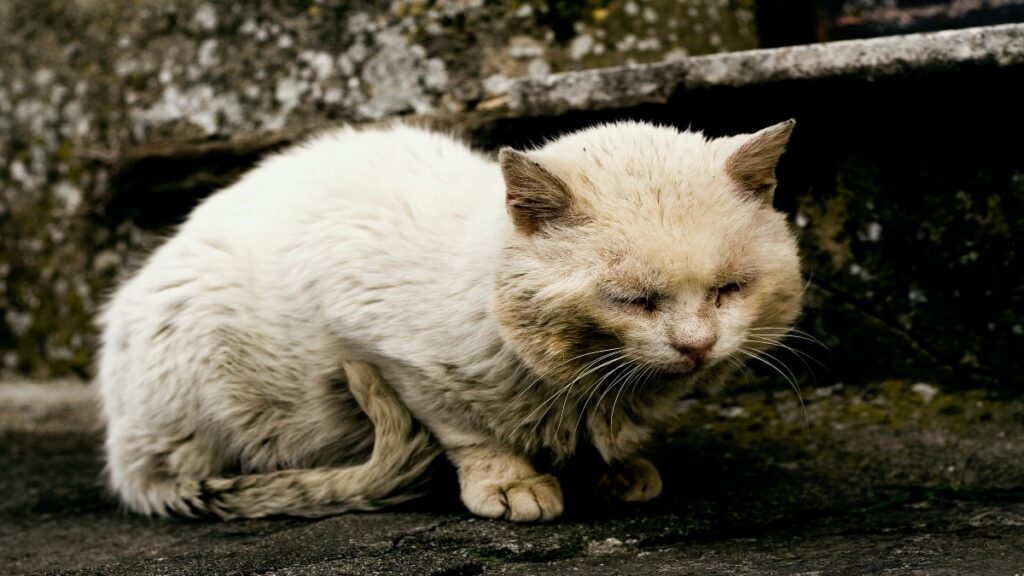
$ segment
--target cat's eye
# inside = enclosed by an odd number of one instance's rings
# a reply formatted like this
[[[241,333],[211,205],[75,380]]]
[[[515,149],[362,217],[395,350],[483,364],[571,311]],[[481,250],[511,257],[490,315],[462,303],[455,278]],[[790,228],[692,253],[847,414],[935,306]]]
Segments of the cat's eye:
[[[738,282],[731,282],[729,283],[721,284],[715,288],[715,303],[716,307],[720,307],[724,298],[727,298],[740,292],[743,286]]]
[[[620,296],[616,295],[610,297],[612,301],[624,306],[638,309],[648,313],[653,312],[657,309],[657,304],[656,297],[651,295]]]

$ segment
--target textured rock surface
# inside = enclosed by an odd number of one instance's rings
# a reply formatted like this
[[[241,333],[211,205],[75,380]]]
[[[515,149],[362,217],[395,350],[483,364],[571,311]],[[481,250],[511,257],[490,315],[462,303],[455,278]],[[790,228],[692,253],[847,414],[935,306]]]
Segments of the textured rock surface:
[[[1024,570],[1024,467],[1024,446],[1018,441],[1024,404],[982,391],[947,390],[927,384],[892,381],[863,387],[830,386],[806,390],[806,419],[791,391],[732,390],[727,395],[684,399],[677,426],[652,453],[666,480],[666,493],[648,505],[631,506],[603,503],[580,494],[580,478],[570,473],[562,481],[570,498],[566,517],[553,524],[517,525],[469,517],[457,502],[453,478],[441,474],[431,498],[403,509],[310,521],[285,519],[225,523],[137,518],[119,513],[100,487],[99,440],[87,416],[58,430],[52,422],[62,409],[85,413],[85,387],[0,384],[0,415],[48,389],[59,396],[36,416],[0,430],[0,491],[0,573],[147,574],[235,573],[240,574],[566,574],[814,574],[1016,574]]]
[[[902,75],[916,75],[960,67],[983,65],[1005,67],[1024,64],[1024,24],[1008,24],[999,26],[864,40],[859,40],[697,57],[663,64],[574,72],[523,80],[514,86],[508,99],[510,111],[520,114],[555,114],[570,110],[587,110],[628,106],[646,103],[663,103],[679,89],[700,89],[712,87],[737,87],[789,81],[821,81],[839,77],[854,77],[868,81]]]
[[[537,1],[403,0],[386,4],[332,0],[305,2],[282,0],[246,5],[238,2],[193,0],[120,2],[85,0],[19,0],[0,2],[0,280],[0,370],[36,375],[86,373],[93,344],[91,318],[103,294],[134,253],[148,247],[130,209],[122,212],[119,195],[160,195],[159,181],[144,189],[111,190],[115,162],[135,146],[156,141],[220,138],[280,131],[300,133],[329,122],[376,120],[397,115],[459,112],[504,95],[514,77],[632,62],[649,62],[714,51],[756,47],[752,8],[748,2],[642,0],[551,4]],[[254,159],[227,153],[216,160],[221,179],[192,178],[191,185],[208,193]],[[178,201],[169,193],[160,225],[178,219],[195,198]]]

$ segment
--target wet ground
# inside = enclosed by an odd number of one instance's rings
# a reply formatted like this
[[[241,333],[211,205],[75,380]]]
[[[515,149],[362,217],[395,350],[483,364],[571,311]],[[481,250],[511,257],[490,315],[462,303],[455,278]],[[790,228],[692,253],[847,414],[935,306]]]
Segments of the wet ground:
[[[663,470],[666,492],[653,502],[638,506],[606,503],[579,494],[581,482],[570,473],[563,483],[569,497],[566,517],[552,524],[522,525],[472,518],[460,507],[450,479],[442,469],[430,497],[400,509],[315,520],[282,519],[230,522],[144,519],[121,513],[101,485],[100,434],[81,385],[0,384],[0,574],[47,573],[102,574],[582,574],[1024,574],[1024,402],[979,391],[945,392],[920,383],[890,382],[856,389],[837,386],[806,389],[807,419],[790,393],[769,393],[755,389],[683,401],[677,428],[666,435],[651,455]]]

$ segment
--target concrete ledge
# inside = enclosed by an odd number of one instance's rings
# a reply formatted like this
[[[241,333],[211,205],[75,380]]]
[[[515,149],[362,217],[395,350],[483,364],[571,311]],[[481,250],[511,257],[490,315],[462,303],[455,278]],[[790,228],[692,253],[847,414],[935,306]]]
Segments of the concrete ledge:
[[[737,87],[793,80],[818,80],[848,76],[872,79],[959,67],[995,66],[1002,67],[1024,64],[1024,24],[1005,25],[900,36],[718,54],[688,58],[670,63],[615,67],[551,75],[543,78],[519,80],[511,89],[507,102],[507,110],[514,116],[550,115],[578,109],[618,108],[640,104],[665,102],[680,87],[690,89],[717,86]]]
[[[102,427],[98,412],[98,407],[92,387],[74,379],[50,381],[28,381],[24,380],[0,382],[0,433],[11,432],[42,434],[67,433],[97,433]]]

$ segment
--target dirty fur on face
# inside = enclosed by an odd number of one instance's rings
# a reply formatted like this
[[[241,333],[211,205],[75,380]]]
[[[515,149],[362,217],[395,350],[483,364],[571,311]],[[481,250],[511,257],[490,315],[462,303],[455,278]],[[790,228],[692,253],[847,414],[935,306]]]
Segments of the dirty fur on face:
[[[286,515],[313,517],[353,510],[371,510],[415,497],[432,461],[442,452],[456,466],[464,504],[475,514],[519,521],[552,520],[564,509],[561,488],[552,471],[585,447],[594,447],[607,468],[595,484],[609,497],[641,502],[657,496],[662,486],[657,469],[639,454],[654,430],[672,416],[678,397],[695,386],[720,381],[736,365],[782,335],[798,313],[802,288],[796,244],[782,214],[772,208],[776,166],[794,124],[791,120],[752,134],[714,139],[669,127],[629,122],[593,126],[529,151],[501,150],[496,162],[447,136],[405,126],[335,130],[268,159],[232,186],[209,197],[139,271],[121,285],[102,315],[103,340],[97,382],[107,423],[106,450],[110,485],[128,509],[148,515],[215,515],[226,519]]]

